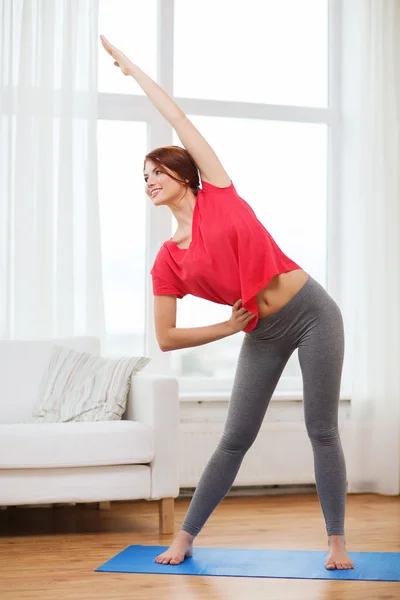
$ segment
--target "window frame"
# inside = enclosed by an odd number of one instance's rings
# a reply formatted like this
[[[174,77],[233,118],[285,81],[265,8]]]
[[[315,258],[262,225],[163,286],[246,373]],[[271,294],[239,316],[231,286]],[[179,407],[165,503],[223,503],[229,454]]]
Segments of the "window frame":
[[[341,12],[341,0],[328,0],[328,104],[327,108],[315,107],[305,107],[173,97],[186,114],[195,115],[274,120],[326,124],[328,129],[327,168],[327,291],[340,302],[341,289],[340,272],[340,258],[336,242],[340,237],[340,122],[339,115],[341,38],[340,34]],[[154,208],[151,203],[147,203],[146,291],[145,340],[145,354],[152,357],[146,371],[166,375],[170,374],[170,353],[161,352],[156,341],[153,323],[153,298],[150,271],[159,247],[171,234],[171,222],[169,213]],[[99,92],[99,106],[98,119],[146,122],[148,127],[148,150],[160,146],[172,144],[173,134],[172,128],[153,106],[144,94],[118,94]],[[173,96],[174,1],[175,0],[158,0],[157,15],[157,81],[166,92]],[[233,378],[180,378],[181,398],[197,401],[226,398],[232,386]],[[274,399],[297,399],[302,389],[301,377],[290,378],[283,376]],[[342,381],[342,388],[350,389],[345,377]],[[342,392],[343,399],[350,395]]]

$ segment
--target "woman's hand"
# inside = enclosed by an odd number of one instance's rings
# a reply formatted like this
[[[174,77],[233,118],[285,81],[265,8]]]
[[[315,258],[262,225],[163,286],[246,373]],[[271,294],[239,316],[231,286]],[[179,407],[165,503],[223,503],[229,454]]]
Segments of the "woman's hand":
[[[229,327],[236,333],[246,328],[251,319],[252,319],[256,316],[251,313],[244,308],[240,308],[242,302],[240,298],[232,307],[232,315],[228,322]]]
[[[131,75],[134,65],[123,53],[115,47],[102,35],[100,35],[100,39],[105,50],[111,55],[114,60],[114,65],[120,68],[124,75]]]

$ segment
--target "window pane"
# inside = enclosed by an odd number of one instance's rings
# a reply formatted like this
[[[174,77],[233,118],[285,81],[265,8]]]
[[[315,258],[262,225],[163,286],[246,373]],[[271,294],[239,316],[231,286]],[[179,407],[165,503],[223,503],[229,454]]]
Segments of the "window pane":
[[[322,124],[313,124],[190,116],[191,120],[214,148],[235,185],[239,195],[251,205],[257,216],[284,252],[324,286],[326,277],[327,147],[327,126]],[[173,352],[172,363],[175,374],[182,376],[233,376],[242,339],[244,334],[240,333],[206,346]],[[231,314],[231,308],[191,297],[187,297],[178,302],[177,326],[190,327],[213,324],[228,319]],[[295,376],[299,374],[297,359],[292,358],[285,371],[284,376]],[[176,222],[172,216],[171,235],[176,231]],[[180,145],[176,135],[173,143]],[[232,140],[240,140],[237,144],[232,144]]]
[[[103,34],[112,44],[122,50],[132,61],[140,66],[152,79],[156,80],[156,60],[157,0],[146,0],[145,7],[142,0],[99,0],[99,35]],[[144,94],[142,90],[132,77],[125,76],[121,73],[120,69],[113,65],[113,60],[104,49],[99,39],[98,60],[98,90],[102,92],[132,94]]]
[[[147,124],[143,123],[98,120],[98,174],[102,250],[103,256],[103,277],[106,319],[106,328],[108,340],[107,354],[118,356],[129,354],[142,355],[144,350],[145,320],[145,286],[146,282],[145,261],[146,200],[143,183],[142,166],[147,146]]]
[[[203,0],[199,3],[185,0],[175,0],[174,73],[174,95],[182,97],[306,106],[326,106],[327,102],[328,24],[328,0],[240,0]]]

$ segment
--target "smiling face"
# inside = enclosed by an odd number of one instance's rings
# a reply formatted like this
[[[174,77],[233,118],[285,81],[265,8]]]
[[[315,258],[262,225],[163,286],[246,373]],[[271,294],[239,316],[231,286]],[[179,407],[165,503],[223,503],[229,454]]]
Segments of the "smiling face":
[[[173,205],[178,202],[179,202],[186,190],[186,186],[177,182],[173,178],[168,175],[168,169],[149,160],[145,162],[144,177],[146,184],[145,191],[155,206],[164,205]]]

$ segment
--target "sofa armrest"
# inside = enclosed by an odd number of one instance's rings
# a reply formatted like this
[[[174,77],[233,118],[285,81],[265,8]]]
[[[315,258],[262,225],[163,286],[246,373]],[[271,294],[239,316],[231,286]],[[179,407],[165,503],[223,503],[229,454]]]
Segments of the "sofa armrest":
[[[148,374],[139,374],[131,377],[131,382],[124,419],[138,421],[151,427],[154,433],[154,458],[151,464],[151,499],[157,499],[169,497],[176,498],[179,494],[179,390],[177,378]]]

